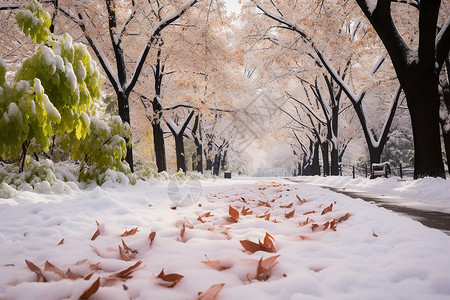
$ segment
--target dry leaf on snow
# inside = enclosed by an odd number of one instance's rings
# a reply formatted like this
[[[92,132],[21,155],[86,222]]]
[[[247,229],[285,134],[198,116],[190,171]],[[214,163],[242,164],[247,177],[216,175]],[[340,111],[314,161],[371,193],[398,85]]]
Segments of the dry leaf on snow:
[[[124,248],[123,247],[125,254],[131,253],[136,254],[139,252],[136,250],[132,249],[126,245],[126,244],[123,239],[121,239],[122,243]]]
[[[175,286],[184,276],[179,274],[174,273],[168,274],[164,274],[164,269],[162,269],[162,270],[158,276],[156,277],[158,278],[163,280],[163,281],[160,285],[171,288]]]
[[[26,260],[25,261],[29,269],[33,272],[37,274],[38,278],[38,282],[47,282],[46,278],[43,276],[42,271],[40,268],[30,261]]]
[[[80,299],[87,299],[91,296],[96,293],[100,286],[100,276],[88,289],[84,291],[84,292],[80,297]]]
[[[288,213],[285,213],[285,217],[288,218],[292,218],[293,217],[295,213],[295,208],[294,210]]]
[[[277,255],[263,260],[263,257],[259,260],[257,268],[257,272],[255,277],[252,277],[249,273],[247,276],[249,280],[253,280],[255,279],[261,281],[265,281],[270,278],[271,272],[271,271],[277,263],[276,261],[280,255]]]
[[[231,265],[229,264],[224,263],[219,260],[216,260],[212,261],[208,260],[206,261],[202,261],[200,262],[216,270],[220,271],[225,270],[231,268]]]
[[[131,259],[127,256],[123,250],[120,245],[118,246],[119,250],[120,258],[125,261],[131,261]]]
[[[221,284],[217,284],[213,285],[206,291],[202,293],[199,293],[198,298],[197,296],[196,300],[215,300],[218,294],[221,290],[225,284],[223,283]]]
[[[333,205],[333,203],[331,203],[330,206],[326,207],[322,212],[321,215],[323,215],[332,211]]]
[[[138,231],[138,227],[137,227],[135,228],[134,228],[128,231],[126,231],[121,235],[119,236],[124,237],[136,234]]]
[[[258,244],[247,240],[240,240],[241,245],[244,247],[245,251],[250,251],[248,252],[254,253],[257,251],[264,251],[273,253],[277,252],[274,243],[274,239],[271,235],[266,232],[263,243],[262,244],[260,240]]]
[[[64,242],[64,237],[58,244],[58,246],[63,244]]]
[[[156,232],[154,232],[152,231],[149,235],[150,242],[150,246],[151,246],[156,236]]]
[[[229,213],[230,217],[226,217],[227,221],[234,223],[237,223],[239,220],[239,212],[230,205],[229,206]]]
[[[63,271],[52,264],[47,260],[45,263],[44,270],[45,271],[49,271],[53,272],[62,278],[64,278],[64,273]]]

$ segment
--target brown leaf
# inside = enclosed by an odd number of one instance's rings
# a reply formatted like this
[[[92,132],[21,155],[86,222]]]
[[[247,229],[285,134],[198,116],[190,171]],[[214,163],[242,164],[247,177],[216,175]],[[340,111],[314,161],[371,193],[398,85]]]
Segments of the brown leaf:
[[[244,216],[253,214],[253,211],[250,211],[249,208],[245,208],[245,205],[244,205],[241,211],[241,214]]]
[[[261,281],[266,281],[270,276],[271,271],[276,264],[277,264],[276,259],[281,256],[280,255],[276,255],[266,259],[261,258],[258,263],[256,276],[255,278],[251,278],[251,276],[248,276],[249,278],[254,279]]]
[[[96,271],[101,270],[103,269],[100,267],[100,262],[95,264],[90,264],[89,268],[92,270]]]
[[[186,227],[190,229],[194,229],[194,226],[185,216],[184,221],[185,227]]]
[[[138,261],[137,263],[124,270],[118,272],[113,274],[116,277],[122,279],[128,279],[133,278],[130,276],[139,265],[141,265],[142,261]]]
[[[256,205],[259,206],[265,206],[270,208],[272,206],[267,202],[269,201],[264,201],[266,202],[259,200],[258,204]]]
[[[91,273],[87,275],[84,277],[84,280],[88,280],[92,277],[94,273]]]
[[[245,250],[246,251],[250,251],[248,252],[255,253],[257,251],[258,251],[262,250],[260,245],[256,243],[252,242],[248,240],[240,240],[241,245],[242,245]]]
[[[214,216],[210,213],[212,212],[207,212],[203,214],[199,217],[205,218]]]
[[[44,270],[45,271],[49,271],[53,272],[62,278],[64,278],[64,273],[63,271],[52,264],[47,260],[45,263]]]
[[[373,234],[371,234],[375,237],[379,237],[378,236],[373,230]]]
[[[264,238],[264,246],[265,246],[267,250],[264,251],[275,253],[276,251],[276,249],[274,243],[274,238],[270,234],[266,232],[266,234]]]
[[[58,244],[58,246],[63,244],[64,242],[64,237]]]
[[[127,246],[123,239],[121,239],[122,243],[124,248],[123,248],[126,254],[129,252],[135,254],[139,253],[138,252],[138,251],[131,248]]]
[[[185,224],[183,223],[181,227],[180,234],[180,236],[183,240],[185,233]]]
[[[38,282],[47,282],[47,279],[43,276],[42,271],[40,268],[30,261],[26,260],[25,261],[29,269],[33,272],[37,274],[38,278]]]
[[[308,215],[309,214],[316,213],[316,211],[312,210],[314,211],[309,211],[302,214],[304,215]]]
[[[333,229],[331,230],[336,231],[336,228],[337,224],[336,220],[333,219],[330,223],[330,229]]]
[[[209,261],[210,260],[206,261],[202,261],[200,262],[216,270],[220,271],[225,270],[231,268],[231,266],[229,265],[224,264],[219,260]]]
[[[70,269],[70,268],[66,271],[65,278],[72,279],[70,280],[75,280],[81,278],[83,278],[83,276],[79,274],[73,273]]]
[[[178,274],[174,273],[168,274],[164,274],[164,269],[162,269],[162,270],[158,276],[156,277],[161,279],[166,283],[161,283],[160,285],[171,288],[172,287],[173,287],[185,276]]]
[[[100,231],[98,227],[96,231],[91,238],[92,241],[96,239],[100,234]]]
[[[348,220],[351,215],[350,213],[346,213],[344,216],[340,217],[337,221],[338,223]]]
[[[280,208],[292,208],[293,204],[293,203],[288,204],[290,205],[280,205]]]
[[[326,228],[327,230],[330,224],[330,222],[328,221],[324,224],[323,225],[323,229],[325,232]]]
[[[236,223],[239,221],[239,212],[235,209],[229,205],[229,215],[231,216],[226,219],[231,222]]]
[[[270,219],[270,213],[266,215],[264,219],[264,220],[269,221]]]
[[[84,291],[84,292],[80,297],[80,299],[87,299],[91,296],[96,293],[100,286],[100,276],[88,289]]]
[[[209,289],[202,293],[199,293],[198,298],[197,296],[196,300],[215,300],[218,294],[221,290],[225,284],[223,282],[222,284],[218,284],[212,285]]]
[[[105,258],[100,252],[97,248],[91,245],[92,246],[90,246],[93,251],[99,256],[103,258]]]
[[[313,223],[311,226],[312,231],[316,231],[314,230],[319,226],[317,224]]]
[[[118,248],[119,246],[119,251],[121,259],[125,261],[131,261],[131,259],[127,256],[119,244]]]
[[[333,205],[333,203],[331,203],[330,206],[326,207],[322,212],[321,215],[323,215],[332,211]]]
[[[309,240],[311,239],[307,236],[303,235],[299,235],[299,237],[303,240]]]
[[[196,219],[202,223],[205,223],[200,216]]]
[[[305,199],[300,198],[297,194],[296,197],[301,204],[303,204],[307,202],[307,200]]]
[[[285,213],[285,217],[288,218],[292,218],[293,217],[295,213],[295,208],[294,210],[288,213]]]
[[[120,236],[123,237],[124,237],[136,234],[138,231],[138,227],[134,228],[128,231],[126,231]]]
[[[300,226],[304,226],[310,223],[310,221],[312,221],[312,219],[310,220],[308,216],[305,222],[300,222],[299,224]]]
[[[153,232],[153,231],[149,234],[150,244],[151,246],[156,236],[156,232]]]

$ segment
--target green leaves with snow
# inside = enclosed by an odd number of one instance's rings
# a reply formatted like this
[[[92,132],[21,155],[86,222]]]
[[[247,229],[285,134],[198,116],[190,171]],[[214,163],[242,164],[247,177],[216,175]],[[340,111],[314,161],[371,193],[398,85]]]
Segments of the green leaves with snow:
[[[35,43],[39,44],[42,42],[46,42],[51,38],[51,34],[49,29],[51,25],[51,21],[50,17],[47,12],[44,11],[39,3],[35,0],[34,0],[29,4],[27,5],[25,10],[20,11],[16,16],[16,19],[22,31],[32,39]]]

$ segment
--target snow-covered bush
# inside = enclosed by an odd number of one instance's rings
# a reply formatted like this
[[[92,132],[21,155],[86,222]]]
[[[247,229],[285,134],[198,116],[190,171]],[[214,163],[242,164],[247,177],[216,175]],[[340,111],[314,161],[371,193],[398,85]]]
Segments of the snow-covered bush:
[[[21,172],[26,166],[26,162],[32,161],[27,153],[49,150],[50,139],[55,133],[63,137],[63,144],[71,153],[71,157],[80,162],[79,179],[83,181],[94,181],[100,184],[114,177],[111,172],[119,172],[128,176],[128,180],[119,180],[133,183],[136,181],[124,159],[126,155],[126,146],[125,137],[129,140],[131,133],[129,125],[123,123],[119,117],[106,117],[106,121],[91,117],[95,102],[99,103],[102,98],[101,89],[102,78],[85,45],[73,41],[70,35],[56,36],[50,32],[51,19],[37,1],[33,0],[25,9],[16,15],[16,19],[22,31],[36,43],[40,44],[35,54],[26,60],[16,73],[11,83],[6,82],[6,65],[0,56],[0,158],[20,161],[19,168]],[[53,171],[47,166],[49,173]]]

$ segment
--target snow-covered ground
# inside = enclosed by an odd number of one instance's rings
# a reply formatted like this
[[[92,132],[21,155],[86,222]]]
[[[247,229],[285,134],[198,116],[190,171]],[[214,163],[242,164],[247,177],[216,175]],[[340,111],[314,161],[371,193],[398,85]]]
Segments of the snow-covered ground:
[[[280,179],[241,179],[189,182],[180,188],[157,181],[138,182],[136,186],[119,185],[93,188],[87,190],[61,189],[59,194],[39,194],[31,192],[20,192],[10,199],[0,199],[0,299],[77,299],[100,278],[100,288],[88,299],[197,299],[214,299],[198,294],[217,284],[225,284],[215,299],[439,299],[450,299],[450,237],[440,231],[428,228],[417,222],[366,202],[337,194],[317,186]],[[191,195],[196,202],[191,205],[174,209],[174,200]],[[428,186],[442,191],[448,184],[444,181],[431,181]],[[157,278],[163,268],[166,277]],[[243,245],[257,252],[244,251]],[[196,199],[201,188],[201,197]]]
[[[396,178],[377,178],[372,180],[367,178],[356,178],[354,179],[350,176],[332,176],[328,177],[310,176],[294,178],[295,179],[315,184],[340,188],[348,190],[367,192],[379,196],[386,196],[385,201],[394,201],[396,204],[408,206],[426,210],[440,211],[450,213],[450,180],[429,177],[416,180],[411,179],[403,180]]]

